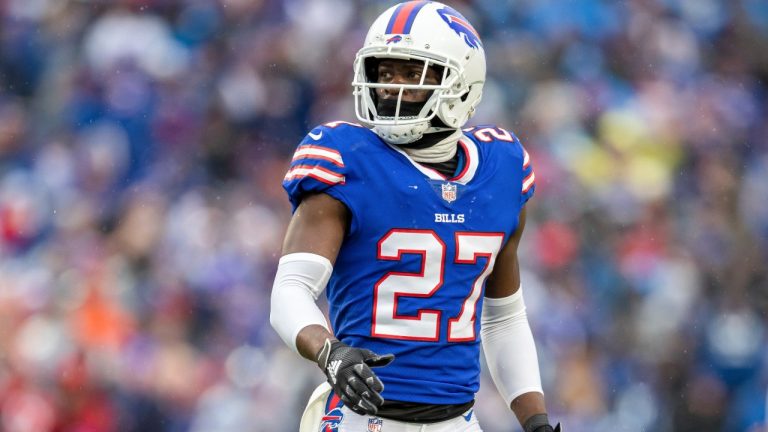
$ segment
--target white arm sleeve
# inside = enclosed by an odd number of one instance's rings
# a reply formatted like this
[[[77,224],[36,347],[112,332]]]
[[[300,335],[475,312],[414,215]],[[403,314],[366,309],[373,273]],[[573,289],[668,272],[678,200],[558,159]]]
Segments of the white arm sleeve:
[[[326,318],[315,302],[326,286],[333,270],[332,265],[328,259],[320,255],[309,253],[291,253],[280,258],[274,282],[271,297],[270,323],[287,345],[297,352],[296,338],[301,329],[312,324],[316,324],[328,329]]]
[[[481,322],[481,334],[483,349],[491,376],[498,390],[508,406],[517,397],[525,393],[532,392],[543,393],[541,384],[537,354],[533,336],[528,322],[521,288],[511,296],[500,298],[484,298]]]

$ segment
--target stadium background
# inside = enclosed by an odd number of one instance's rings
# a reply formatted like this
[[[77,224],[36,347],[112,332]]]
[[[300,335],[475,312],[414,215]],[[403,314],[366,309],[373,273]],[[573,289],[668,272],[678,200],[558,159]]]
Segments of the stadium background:
[[[11,432],[78,431],[294,431],[307,394],[323,377],[318,369],[286,349],[268,324],[269,292],[290,207],[279,185],[294,146],[312,124],[352,118],[351,63],[371,20],[391,2],[331,0],[0,0],[0,430]],[[762,0],[487,0],[472,2],[448,1],[474,23],[484,39],[490,72],[477,122],[493,122],[517,132],[529,150],[538,176],[521,253],[524,284],[552,417],[573,431],[765,431],[768,360],[766,315],[768,300],[768,3]],[[486,432],[514,430],[515,422],[485,375],[476,408]]]

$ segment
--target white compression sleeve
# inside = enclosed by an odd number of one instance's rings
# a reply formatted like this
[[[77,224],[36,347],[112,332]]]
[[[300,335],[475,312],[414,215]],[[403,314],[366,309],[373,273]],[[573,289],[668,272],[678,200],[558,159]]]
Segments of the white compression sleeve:
[[[509,407],[516,397],[529,392],[543,392],[541,384],[537,354],[533,336],[528,322],[521,288],[511,296],[500,298],[484,298],[481,322],[481,334],[483,349],[491,376],[498,390]]]
[[[328,259],[320,255],[309,253],[293,253],[284,256],[280,259],[272,290],[271,299],[270,322],[272,326],[288,346],[297,352],[296,339],[299,332],[307,326],[316,324],[328,329],[326,318],[315,302],[326,286],[333,270],[332,265]]]

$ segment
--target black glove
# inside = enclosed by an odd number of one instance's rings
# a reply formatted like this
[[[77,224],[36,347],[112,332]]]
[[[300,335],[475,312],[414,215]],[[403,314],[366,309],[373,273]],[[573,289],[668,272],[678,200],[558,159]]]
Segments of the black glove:
[[[379,378],[374,374],[371,368],[385,366],[394,360],[394,354],[379,355],[369,350],[351,347],[339,341],[332,341],[328,338],[318,355],[317,363],[326,375],[333,390],[352,411],[362,415],[375,415],[384,401],[380,394],[383,390],[383,385]]]
[[[527,420],[523,426],[525,432],[563,432],[559,423],[553,428],[549,423],[548,416],[545,414],[537,414],[532,416]]]
[[[553,429],[551,425],[547,425],[541,426],[534,430],[534,432],[562,432],[562,430],[560,424],[558,423]]]

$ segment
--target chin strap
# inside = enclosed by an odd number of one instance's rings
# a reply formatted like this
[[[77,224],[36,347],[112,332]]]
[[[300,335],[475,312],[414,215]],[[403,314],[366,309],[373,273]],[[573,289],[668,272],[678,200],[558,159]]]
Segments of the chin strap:
[[[463,133],[461,129],[457,129],[456,131],[443,139],[432,145],[422,148],[406,145],[400,147],[415,161],[429,163],[438,163],[447,161],[454,157],[457,151],[457,144]],[[427,139],[426,135],[421,139]]]

